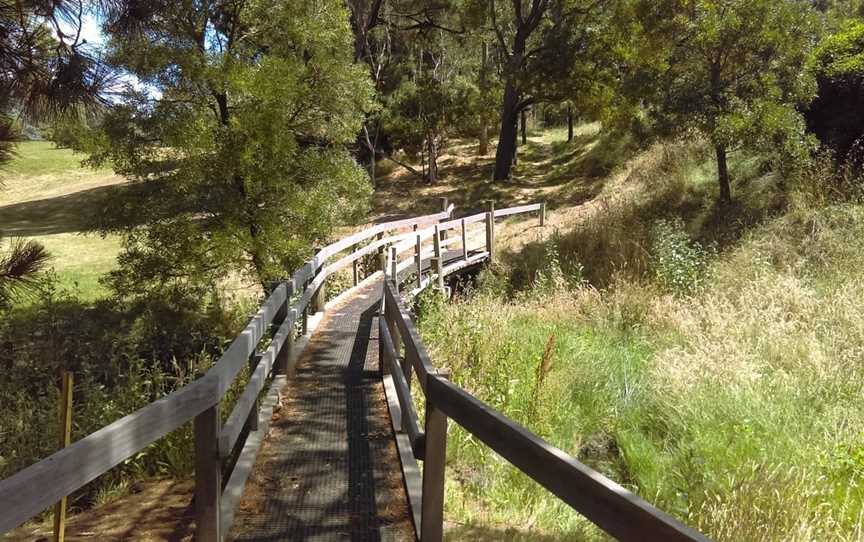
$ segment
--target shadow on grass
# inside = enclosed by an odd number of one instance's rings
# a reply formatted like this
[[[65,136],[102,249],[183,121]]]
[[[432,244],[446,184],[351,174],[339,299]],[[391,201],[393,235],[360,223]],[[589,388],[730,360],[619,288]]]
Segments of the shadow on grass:
[[[121,194],[127,197],[140,188],[127,185],[121,186],[102,186],[55,197],[17,203],[0,207],[0,231],[9,236],[36,236],[80,232],[92,229],[94,220],[113,199]]]
[[[512,179],[493,182],[494,158],[494,145],[490,145],[490,155],[478,156],[474,145],[458,141],[448,147],[448,153],[439,160],[440,181],[434,186],[400,171],[382,178],[376,191],[375,205],[377,221],[440,210],[437,198],[445,197],[456,206],[456,217],[486,210],[486,201],[494,199],[497,209],[545,200],[554,206],[567,206],[581,203],[597,195],[605,183],[606,173],[624,161],[630,155],[616,143],[617,137],[592,132],[577,135],[571,143],[563,140],[549,142],[533,136],[526,145],[520,145],[518,152],[518,164],[514,167]]]

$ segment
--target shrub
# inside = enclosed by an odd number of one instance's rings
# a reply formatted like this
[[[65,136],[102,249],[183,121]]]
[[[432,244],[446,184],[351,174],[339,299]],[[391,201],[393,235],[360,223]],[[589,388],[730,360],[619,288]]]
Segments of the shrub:
[[[698,242],[691,240],[684,230],[684,223],[679,217],[671,220],[658,220],[651,229],[652,245],[652,263],[654,276],[663,287],[673,293],[680,295],[693,295],[703,286],[709,261],[713,251],[705,248]]]
[[[0,419],[0,480],[48,456],[56,450],[57,420],[57,375],[61,369],[72,370],[75,376],[72,441],[82,438],[192,381],[218,357],[225,342],[236,333],[241,320],[239,311],[224,310],[218,303],[185,296],[172,299],[143,298],[126,304],[111,299],[86,305],[68,293],[47,291],[36,304],[11,309],[0,323],[0,409],[5,413]],[[73,495],[73,503],[87,504],[113,486],[124,487],[124,479],[161,474],[186,475],[192,471],[192,429],[187,425],[156,442]]]

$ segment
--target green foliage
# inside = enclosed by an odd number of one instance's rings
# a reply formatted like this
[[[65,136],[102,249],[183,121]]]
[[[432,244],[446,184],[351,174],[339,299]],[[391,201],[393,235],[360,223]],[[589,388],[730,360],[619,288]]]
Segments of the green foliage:
[[[795,210],[756,229],[732,250],[707,262],[712,276],[693,296],[671,296],[645,282],[622,280],[606,290],[560,288],[512,302],[493,295],[476,296],[420,318],[421,333],[436,363],[450,367],[453,381],[576,457],[719,542],[769,541],[858,540],[863,501],[860,424],[864,412],[854,398],[861,392],[862,375],[856,364],[862,339],[859,272],[864,218],[860,204]],[[536,537],[603,540],[597,529],[457,426],[448,439],[448,513],[455,521],[529,530]],[[693,245],[672,222],[664,226],[667,245],[692,251]]]
[[[826,145],[834,151],[839,161],[848,161],[855,167],[860,167],[864,155],[856,148],[864,134],[861,127],[864,116],[864,109],[859,105],[862,81],[864,81],[864,23],[849,20],[841,30],[823,39],[815,52],[809,69],[816,75],[819,87],[819,93],[806,114],[809,129]]]
[[[795,167],[805,160],[813,147],[797,109],[815,96],[816,85],[812,75],[801,71],[807,60],[818,29],[812,7],[797,0],[735,0],[684,2],[673,0],[662,2],[645,2],[638,0],[632,3],[632,16],[641,23],[629,59],[632,71],[625,86],[637,102],[649,98],[649,110],[657,130],[663,133],[681,134],[696,130],[708,137],[716,148],[723,153],[742,145],[774,157],[777,165]],[[722,186],[726,181],[722,170],[719,175]]]
[[[35,294],[45,285],[46,279],[44,272],[50,260],[50,256],[42,244],[32,240],[14,239],[0,254],[0,313],[9,308],[14,302],[19,301],[22,297]],[[4,239],[0,234],[0,244]]]
[[[817,74],[823,76],[834,79],[856,79],[864,76],[864,23],[851,20],[843,30],[824,39],[814,53]]]
[[[359,131],[363,113],[371,108],[371,86],[362,68],[353,64],[349,55],[351,36],[346,12],[339,1],[324,2],[251,2],[236,10],[233,6],[163,5],[129,29],[121,26],[124,17],[142,14],[120,12],[110,18],[112,62],[136,75],[145,84],[141,91],[130,90],[103,117],[99,130],[84,144],[94,166],[110,162],[117,173],[129,179],[135,189],[113,194],[106,202],[96,224],[102,232],[121,232],[126,240],[120,268],[109,280],[118,293],[126,294],[193,285],[203,290],[237,272],[262,285],[293,270],[310,252],[311,243],[325,241],[336,226],[361,218],[371,192],[366,175],[344,148]],[[194,19],[201,28],[185,23]]]
[[[53,453],[56,449],[57,421],[57,374],[61,368],[73,371],[75,376],[73,403],[73,441],[82,438],[192,381],[217,357],[226,341],[236,333],[242,313],[223,310],[217,301],[206,302],[188,293],[167,299],[151,299],[128,304],[105,300],[91,305],[82,303],[70,294],[46,290],[37,304],[11,309],[0,323],[0,404],[5,414],[0,422],[0,479],[5,477]],[[126,479],[162,474],[185,476],[191,472],[193,454],[191,425],[169,434],[75,494],[74,501],[89,502],[101,491]]]
[[[55,144],[57,148],[65,148],[72,149],[79,148],[83,146],[82,140],[86,139],[89,135],[89,128],[84,120],[75,116],[71,116],[67,115],[55,121],[47,131],[46,137]]]
[[[676,294],[685,295],[691,295],[697,293],[704,284],[708,267],[713,251],[705,248],[697,241],[691,240],[685,231],[683,222],[679,217],[671,220],[658,220],[653,226],[651,231],[652,249],[652,265],[655,278],[665,289]]]
[[[563,265],[561,260],[562,256],[562,235],[556,230],[554,234],[543,242],[543,257],[542,262],[536,273],[530,292],[534,294],[547,295],[552,292],[558,291],[569,286],[577,287],[585,283],[584,268],[581,263],[570,258]]]

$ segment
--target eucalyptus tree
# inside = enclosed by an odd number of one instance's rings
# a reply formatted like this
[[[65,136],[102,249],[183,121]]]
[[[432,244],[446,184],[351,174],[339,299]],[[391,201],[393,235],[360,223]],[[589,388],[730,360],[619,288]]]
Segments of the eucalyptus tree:
[[[118,292],[180,287],[205,288],[239,271],[263,285],[284,274],[310,252],[310,244],[326,239],[334,227],[359,216],[367,205],[370,188],[366,174],[345,149],[360,130],[364,112],[372,106],[372,88],[365,70],[352,62],[354,46],[346,8],[339,0],[185,2],[127,0],[113,4],[104,17],[112,64],[136,77],[139,86],[127,89],[121,99],[110,108],[88,146],[93,164],[109,164],[132,185],[108,200],[97,229],[125,236],[120,269],[109,279]]]
[[[727,158],[729,151],[743,145],[773,154],[786,166],[806,157],[810,143],[798,108],[808,103],[815,94],[814,78],[804,68],[817,35],[817,22],[810,2],[798,0],[638,0],[632,4],[630,24],[638,37],[631,52],[630,89],[640,101],[649,103],[648,109],[661,133],[701,133],[710,140],[716,155],[720,201],[729,202],[732,196]]]
[[[560,101],[570,98],[581,81],[575,76],[580,72],[579,62],[589,63],[594,61],[590,52],[599,52],[594,45],[602,33],[599,27],[607,7],[612,4],[612,0],[513,0],[509,3],[495,0],[473,0],[474,9],[488,15],[488,21],[496,46],[503,88],[500,110],[500,128],[495,161],[494,180],[509,179],[515,153],[518,122],[521,113],[533,104],[544,101]]]

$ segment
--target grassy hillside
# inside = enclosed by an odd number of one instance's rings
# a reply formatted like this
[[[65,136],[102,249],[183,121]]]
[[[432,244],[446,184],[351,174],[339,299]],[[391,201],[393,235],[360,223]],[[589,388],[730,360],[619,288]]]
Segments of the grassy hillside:
[[[44,244],[53,257],[52,263],[61,287],[79,292],[82,300],[93,300],[105,293],[98,283],[98,277],[115,266],[119,245],[119,239],[82,234],[88,221],[98,209],[98,201],[110,187],[123,181],[109,170],[95,170],[79,167],[83,157],[67,149],[57,149],[51,142],[24,142],[17,146],[17,157],[0,171],[0,233],[8,237],[21,237],[34,238]]]
[[[455,381],[557,445],[652,502],[720,541],[762,541],[861,540],[864,511],[864,409],[860,400],[864,386],[864,280],[864,206],[853,202],[819,203],[799,189],[819,180],[811,177],[781,190],[778,176],[763,171],[755,157],[737,156],[734,165],[737,202],[732,208],[715,208],[710,163],[698,144],[656,146],[602,180],[597,197],[580,206],[564,206],[550,216],[550,226],[530,239],[511,242],[496,272],[486,274],[479,289],[451,306],[426,299],[420,308],[422,333],[438,363],[450,367]],[[604,540],[598,530],[456,427],[449,445],[447,517],[455,522],[451,537],[475,528],[497,531],[499,540],[545,535],[552,540]]]

